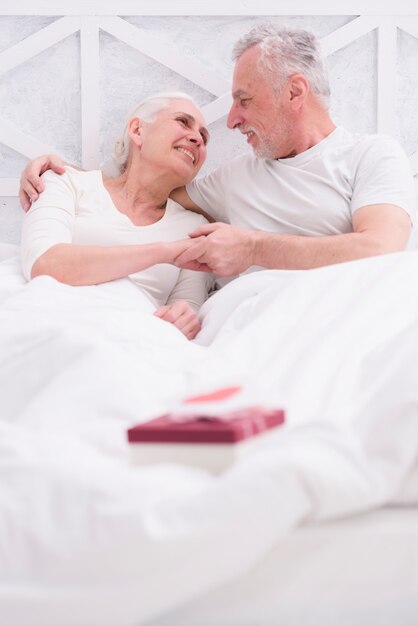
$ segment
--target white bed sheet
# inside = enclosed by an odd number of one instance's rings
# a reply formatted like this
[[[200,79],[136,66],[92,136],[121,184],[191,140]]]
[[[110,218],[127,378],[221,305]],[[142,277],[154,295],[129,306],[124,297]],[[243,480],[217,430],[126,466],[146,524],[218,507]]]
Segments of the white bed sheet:
[[[43,276],[25,285],[15,249],[0,251],[0,348],[0,624],[12,626],[140,626],[176,610],[217,587],[237,580],[303,523],[319,523],[373,509],[400,500],[417,504],[418,426],[418,254],[397,254],[305,272],[262,272],[237,280],[207,302],[204,308],[204,327],[198,342],[190,343],[170,325],[150,315],[149,304],[118,283],[112,286],[72,288]],[[287,409],[287,422],[262,451],[242,460],[218,478],[198,469],[165,465],[139,469],[127,464],[126,428],[136,422],[179,407],[183,397],[238,383],[246,390],[238,402],[254,404],[272,402]]]
[[[418,508],[387,508],[331,523],[304,526],[291,533],[286,540],[278,544],[256,566],[237,580],[200,597],[193,602],[161,619],[150,622],[147,626],[393,626],[416,626],[418,622]]]

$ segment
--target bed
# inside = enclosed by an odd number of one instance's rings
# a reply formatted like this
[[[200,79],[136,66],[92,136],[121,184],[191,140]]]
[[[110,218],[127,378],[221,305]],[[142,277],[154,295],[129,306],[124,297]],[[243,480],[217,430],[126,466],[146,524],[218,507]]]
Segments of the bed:
[[[417,583],[418,579],[418,510],[414,507],[393,507],[358,515],[334,522],[302,526],[277,545],[247,573],[230,583],[200,597],[163,618],[150,622],[148,626],[212,626],[222,624],[233,626],[274,626],[282,624],[295,626],[313,624],[324,626],[365,626],[369,625],[388,626],[395,624],[413,626],[417,625],[418,605]]]
[[[415,626],[418,622],[418,395],[416,359],[418,352],[418,254],[406,252],[302,272],[261,271],[232,282],[208,300],[202,311],[203,329],[195,342],[187,342],[173,327],[153,317],[139,295],[134,297],[123,280],[110,286],[72,288],[43,276],[26,285],[21,277],[17,246],[0,244],[0,393],[2,408],[0,424],[0,622],[9,626],[233,626],[390,625]],[[133,424],[180,407],[183,397],[238,383],[243,387],[242,402],[281,404],[288,420],[264,446],[217,477],[199,468],[165,464],[140,468],[130,465],[125,430]]]

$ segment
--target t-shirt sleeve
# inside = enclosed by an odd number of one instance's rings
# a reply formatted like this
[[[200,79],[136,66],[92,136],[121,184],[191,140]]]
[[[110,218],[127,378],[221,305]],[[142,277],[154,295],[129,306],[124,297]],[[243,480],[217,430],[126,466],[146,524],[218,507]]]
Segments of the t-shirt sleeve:
[[[364,146],[359,159],[355,176],[351,206],[352,214],[361,207],[373,204],[391,204],[403,208],[409,215],[413,224],[414,222],[417,208],[415,187],[410,165],[408,158],[398,142],[390,137],[380,136],[374,136]]]
[[[187,192],[192,200],[194,202],[217,221],[228,222],[226,210],[227,200],[227,188],[225,184],[225,176],[224,169],[221,167],[206,175],[189,183],[186,187]]]
[[[50,248],[58,243],[72,243],[75,216],[76,194],[67,174],[59,175],[49,171],[41,175],[45,188],[38,201],[34,203],[26,215],[23,222],[21,242],[21,257],[22,269],[26,280],[30,280],[32,268],[36,260]]]
[[[213,275],[205,272],[198,272],[191,270],[181,269],[177,282],[167,300],[167,304],[172,304],[179,300],[186,300],[195,311],[198,311],[207,298],[209,290],[214,280]]]
[[[214,279],[212,274],[205,272],[199,272],[191,270],[181,269],[177,281],[167,300],[167,304],[172,304],[179,300],[186,300],[196,312],[207,299],[209,291],[213,285]],[[200,225],[209,223],[202,215],[192,214],[189,212],[190,230],[194,230]]]

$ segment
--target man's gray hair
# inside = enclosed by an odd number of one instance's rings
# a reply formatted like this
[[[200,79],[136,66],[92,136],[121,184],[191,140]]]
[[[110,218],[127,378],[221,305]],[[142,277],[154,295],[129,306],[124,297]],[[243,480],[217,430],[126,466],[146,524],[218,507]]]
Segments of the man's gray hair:
[[[312,92],[327,106],[330,93],[327,66],[321,52],[319,40],[310,32],[299,29],[292,29],[285,27],[278,27],[271,23],[264,23],[255,27],[239,40],[233,48],[233,60],[237,61],[246,50],[256,45],[260,47],[259,68],[261,73],[270,80],[274,89],[280,90],[291,75],[298,73],[302,74],[308,79]]]
[[[142,100],[131,112],[126,121],[122,136],[115,144],[113,155],[113,161],[118,169],[120,174],[124,173],[127,168],[131,141],[128,128],[129,122],[132,118],[139,117],[143,122],[148,123],[153,121],[158,113],[168,107],[171,100],[184,99],[191,101],[197,108],[199,108],[195,101],[188,95],[182,92],[176,92],[165,92],[159,93]]]

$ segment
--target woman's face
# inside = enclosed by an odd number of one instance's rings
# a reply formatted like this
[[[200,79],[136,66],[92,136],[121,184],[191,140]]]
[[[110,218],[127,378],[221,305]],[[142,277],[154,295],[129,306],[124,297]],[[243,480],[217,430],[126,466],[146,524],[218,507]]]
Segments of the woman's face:
[[[143,124],[140,129],[141,137],[141,157],[146,158],[162,167],[164,166],[179,179],[179,186],[187,183],[195,177],[206,159],[206,146],[209,136],[202,114],[189,100],[178,99],[169,101],[168,107],[158,112],[155,119],[151,123]]]

